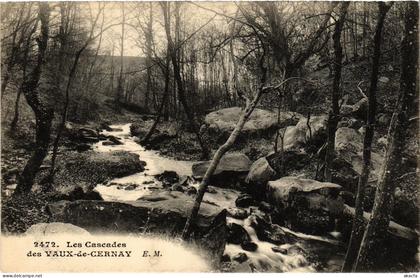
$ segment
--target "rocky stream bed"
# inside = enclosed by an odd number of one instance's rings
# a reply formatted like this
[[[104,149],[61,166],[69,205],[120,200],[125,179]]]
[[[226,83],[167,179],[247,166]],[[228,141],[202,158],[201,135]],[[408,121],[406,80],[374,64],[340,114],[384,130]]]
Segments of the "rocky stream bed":
[[[239,196],[249,196],[227,184],[220,186],[210,186],[208,191],[205,195],[200,212],[200,221],[205,222],[205,218],[209,219],[209,223],[202,223],[205,227],[225,209],[227,210],[227,234],[226,239],[215,239],[222,245],[224,250],[211,250],[221,254],[222,264],[218,266],[218,270],[227,271],[270,271],[274,272],[303,271],[335,271],[339,270],[344,254],[344,244],[332,236],[307,235],[290,229],[269,223],[270,214],[265,212],[272,209],[268,203],[263,202],[268,208],[264,209],[255,200],[248,204],[237,202]],[[141,160],[145,162],[145,170],[136,174],[112,180],[104,184],[97,185],[95,189],[105,201],[98,201],[101,205],[99,211],[105,212],[118,206],[120,210],[134,211],[137,216],[133,219],[129,219],[120,212],[118,216],[120,222],[125,222],[125,229],[120,225],[115,229],[111,227],[108,231],[117,232],[122,229],[132,230],[146,228],[149,232],[170,233],[176,237],[182,227],[192,205],[194,195],[199,184],[194,178],[192,169],[195,162],[176,160],[159,155],[156,151],[147,150],[135,142],[135,138],[130,136],[130,124],[110,126],[114,131],[102,131],[105,136],[113,135],[120,140],[121,144],[109,145],[104,145],[102,141],[94,144],[93,149],[98,152],[126,151],[138,154]],[[74,214],[78,208],[90,206],[89,210],[93,212],[92,201],[81,201],[67,210]],[[86,216],[83,222],[67,216],[65,220],[77,225],[84,227],[90,222]],[[149,223],[135,222],[144,211],[144,207],[149,213]],[[116,224],[107,213],[103,213],[103,221]],[[155,219],[151,221],[149,209],[163,210],[155,214]],[[330,234],[338,236],[338,232]],[[97,220],[99,215],[95,214]]]
[[[338,171],[336,183],[318,182],[304,175],[280,175],[276,166],[279,162],[276,155],[272,154],[252,162],[245,154],[233,151],[225,155],[217,168],[201,205],[197,222],[190,242],[182,243],[180,235],[191,210],[200,181],[208,166],[209,161],[184,161],[162,156],[158,151],[145,149],[134,134],[130,124],[109,125],[99,133],[87,136],[93,139],[88,143],[90,151],[79,154],[95,161],[94,165],[111,158],[119,174],[106,180],[100,171],[113,171],[104,165],[87,171],[92,177],[77,183],[86,185],[82,188],[76,188],[47,203],[48,219],[36,222],[69,223],[92,234],[130,235],[147,242],[162,240],[196,256],[203,267],[196,271],[249,272],[331,272],[340,271],[351,226],[354,210],[345,188],[337,184],[349,180],[347,171]],[[401,261],[412,260],[417,252],[417,236],[415,231],[391,221],[389,232],[389,247],[391,252],[398,253]],[[304,168],[310,158],[304,153],[286,149],[284,155],[287,162],[283,170],[290,172]],[[63,167],[63,171],[85,171],[84,166],[79,167],[72,161]],[[60,174],[62,184],[73,183]],[[292,131],[291,135],[306,136],[305,133]],[[349,144],[356,144],[355,140],[349,140],[345,140]],[[130,162],[124,170],[124,160]],[[38,223],[27,231],[33,231],[37,227]],[[341,129],[344,135],[351,132]],[[365,212],[365,218],[369,219],[369,214]],[[337,149],[345,150],[347,145]],[[311,131],[316,134],[316,128]]]

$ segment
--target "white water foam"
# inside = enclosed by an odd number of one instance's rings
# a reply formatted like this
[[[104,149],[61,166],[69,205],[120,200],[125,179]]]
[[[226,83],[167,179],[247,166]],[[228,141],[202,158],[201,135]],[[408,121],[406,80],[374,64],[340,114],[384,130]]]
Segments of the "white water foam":
[[[119,138],[123,145],[103,146],[101,141],[94,145],[94,149],[99,152],[118,151],[126,151],[140,155],[141,160],[146,162],[145,171],[125,177],[114,179],[107,185],[99,185],[95,188],[106,201],[133,201],[143,196],[148,195],[155,189],[163,188],[161,184],[154,176],[165,171],[174,171],[181,175],[191,176],[193,162],[189,161],[180,161],[169,158],[163,157],[155,151],[147,150],[139,144],[135,142],[135,138],[130,136],[130,124],[124,125],[112,125],[115,131],[103,131],[103,135],[111,135]],[[250,219],[240,220],[228,217],[226,221],[235,223],[243,226],[250,236],[252,241],[258,245],[257,251],[253,252],[243,250],[240,245],[231,244],[227,244],[224,253],[232,257],[241,252],[247,254],[248,260],[243,264],[256,266],[256,271],[283,272],[315,272],[314,268],[300,252],[289,252],[286,254],[275,252],[271,249],[276,246],[288,250],[298,244],[293,245],[289,244],[277,245],[267,242],[259,240],[254,229],[250,225]],[[205,194],[203,201],[213,204],[218,205],[221,209],[226,208],[235,207],[235,200],[240,195],[239,191],[227,188],[211,187],[211,192]],[[322,237],[295,232],[289,229],[281,227],[287,231],[303,239],[335,244],[336,241]],[[138,186],[134,189],[130,190],[124,190],[126,184],[134,184]],[[198,188],[199,183],[190,183],[190,185]],[[243,268],[238,271],[251,271],[251,269]]]
[[[191,175],[192,161],[180,161],[160,156],[156,151],[151,150],[147,150],[142,146],[134,141],[134,138],[130,136],[130,124],[122,125],[110,125],[115,131],[102,131],[102,134],[114,136],[120,139],[123,144],[119,145],[105,146],[100,142],[96,143],[93,147],[95,151],[101,152],[118,151],[126,151],[132,153],[138,154],[141,160],[146,162],[145,171],[124,177],[115,179],[106,185],[100,184],[95,188],[102,196],[104,200],[111,201],[133,201],[143,196],[150,194],[152,189],[161,188],[161,183],[153,177],[165,171],[174,171],[181,175]],[[127,190],[121,185],[133,184],[138,186],[135,189]]]

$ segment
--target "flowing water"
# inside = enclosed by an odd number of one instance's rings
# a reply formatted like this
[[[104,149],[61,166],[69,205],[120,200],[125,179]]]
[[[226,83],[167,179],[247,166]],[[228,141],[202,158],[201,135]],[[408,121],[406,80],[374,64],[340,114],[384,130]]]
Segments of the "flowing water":
[[[162,185],[154,176],[165,171],[173,171],[177,172],[179,176],[191,176],[192,172],[191,169],[193,162],[189,161],[181,161],[161,156],[155,151],[147,150],[139,144],[135,142],[134,138],[130,136],[130,124],[123,125],[112,125],[113,131],[109,132],[103,131],[103,135],[111,135],[119,138],[123,145],[105,146],[101,142],[94,144],[94,149],[99,152],[118,151],[126,151],[140,155],[141,160],[146,162],[145,171],[132,175],[115,179],[107,184],[99,184],[96,189],[106,201],[132,201],[146,195],[151,194],[153,190],[163,188]],[[258,245],[257,251],[251,252],[243,250],[239,245],[231,244],[227,244],[224,252],[232,258],[239,253],[245,253],[249,259],[241,265],[233,265],[233,271],[244,271],[248,272],[252,270],[259,271],[282,272],[311,272],[316,271],[313,261],[309,261],[302,252],[292,252],[296,250],[308,248],[307,241],[317,242],[321,247],[316,250],[316,252],[323,252],[337,243],[329,238],[298,233],[292,231],[285,228],[289,233],[293,233],[303,240],[293,245],[289,244],[277,245],[267,242],[258,240],[255,231],[250,225],[250,218],[240,220],[228,217],[226,221],[235,223],[243,226],[250,236],[252,241]],[[231,189],[212,187],[213,193],[206,193],[204,197],[203,202],[215,204],[222,208],[226,208],[235,207],[235,201],[241,192]],[[325,271],[335,270],[334,268],[341,264],[342,256],[338,254],[335,254],[327,258],[327,265],[322,269]],[[271,249],[276,246],[287,250],[287,254],[277,253]],[[137,185],[133,190],[125,190],[126,187],[131,184]],[[189,184],[193,186],[198,186],[198,184]],[[252,265],[253,269],[249,266]]]
[[[113,201],[133,201],[143,196],[150,194],[153,189],[158,188],[162,188],[161,183],[155,179],[154,175],[160,174],[165,171],[175,171],[181,176],[185,175],[190,176],[193,162],[187,161],[179,161],[169,158],[162,157],[155,151],[147,150],[143,147],[134,141],[134,138],[130,136],[130,124],[126,124],[124,125],[112,125],[111,127],[117,131],[110,131],[112,132],[103,131],[103,135],[111,135],[119,138],[123,145],[105,146],[100,142],[96,143],[93,147],[97,152],[121,151],[125,151],[137,154],[139,155],[141,160],[146,162],[145,171],[128,176],[112,180],[109,184],[103,185],[99,185],[95,188],[102,196],[104,200]],[[129,184],[135,184],[139,186],[132,190],[124,190],[123,186]]]

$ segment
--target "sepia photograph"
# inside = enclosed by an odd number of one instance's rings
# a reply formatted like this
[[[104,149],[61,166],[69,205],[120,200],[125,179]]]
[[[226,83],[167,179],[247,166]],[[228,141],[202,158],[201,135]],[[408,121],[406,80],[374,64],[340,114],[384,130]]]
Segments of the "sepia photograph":
[[[118,1],[32,1],[4,2],[0,3],[1,75],[1,200],[0,273],[37,273],[66,272],[160,272],[233,273],[399,273],[400,277],[416,278],[420,270],[419,227],[418,115],[419,1]]]

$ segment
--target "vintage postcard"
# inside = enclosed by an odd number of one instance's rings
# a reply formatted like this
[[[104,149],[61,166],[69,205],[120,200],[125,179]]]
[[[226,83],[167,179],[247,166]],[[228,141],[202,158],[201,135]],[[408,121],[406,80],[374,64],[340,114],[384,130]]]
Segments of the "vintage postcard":
[[[22,1],[0,3],[1,23],[1,211],[0,270],[4,273],[97,272],[126,272],[305,273],[400,272],[412,278],[419,271],[418,132],[418,33],[419,3],[415,1],[377,2],[363,1],[286,1],[184,2]]]

